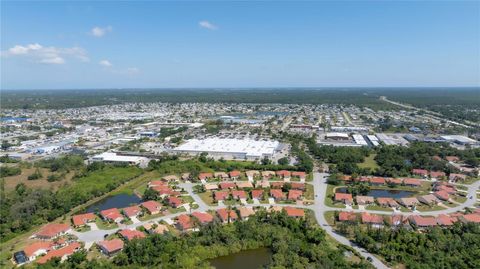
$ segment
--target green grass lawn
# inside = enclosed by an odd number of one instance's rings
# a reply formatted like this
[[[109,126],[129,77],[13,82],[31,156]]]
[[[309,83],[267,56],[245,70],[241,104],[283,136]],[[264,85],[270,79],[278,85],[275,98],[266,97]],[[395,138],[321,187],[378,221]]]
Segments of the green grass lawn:
[[[420,205],[422,206],[417,206],[416,208],[417,210],[422,212],[429,211],[444,210],[445,208],[441,206],[437,205],[432,206],[424,205]]]
[[[341,186],[336,186],[328,184],[326,194],[325,201],[325,205],[332,207],[341,208],[345,208],[345,205],[342,203],[334,203],[333,199],[331,198],[334,193],[334,189],[337,187],[343,187]]]
[[[382,207],[377,205],[371,204],[373,205],[369,205],[365,207],[365,209],[372,210],[384,211],[389,212],[393,212],[393,209],[391,208]]]
[[[305,184],[306,189],[304,195],[305,199],[310,200],[314,200],[314,189],[313,185],[309,184]]]
[[[453,200],[454,200],[459,203],[463,203],[467,201],[468,198],[463,196],[452,196]]]
[[[208,191],[206,192],[197,194],[207,205],[211,206],[218,205],[213,201],[212,192]]]
[[[328,224],[333,226],[334,224],[334,219],[335,211],[328,211],[324,213],[325,218]]]
[[[376,156],[376,154],[371,154],[367,157],[366,157],[362,163],[358,163],[357,165],[361,168],[368,168],[373,170],[379,168],[379,166],[375,160],[374,159]]]
[[[102,230],[108,230],[118,228],[118,225],[115,223],[110,223],[102,221],[100,218],[97,218],[95,224],[96,222],[97,227]]]
[[[411,210],[405,207],[400,207],[400,211],[403,212],[413,212]]]

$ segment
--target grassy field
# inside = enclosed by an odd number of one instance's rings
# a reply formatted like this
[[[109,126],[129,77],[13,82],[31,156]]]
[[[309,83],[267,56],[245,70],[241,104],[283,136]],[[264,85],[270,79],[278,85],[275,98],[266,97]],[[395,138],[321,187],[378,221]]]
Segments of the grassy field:
[[[345,205],[343,204],[338,203],[334,203],[332,198],[331,198],[334,194],[334,189],[338,187],[343,187],[341,186],[336,186],[328,184],[326,194],[325,201],[325,205],[332,207],[341,208],[345,208]]]
[[[438,205],[429,206],[427,205],[420,205],[422,206],[418,206],[415,208],[419,211],[423,212],[428,211],[432,211],[443,210],[446,208]]]
[[[314,200],[314,190],[313,185],[309,184],[305,184],[306,189],[304,195],[305,199],[308,200]]]
[[[102,230],[108,230],[118,228],[118,225],[115,223],[109,223],[104,221],[99,218],[97,218],[95,222],[98,228]]]
[[[369,168],[373,170],[379,168],[379,166],[375,160],[374,159],[376,156],[376,154],[370,154],[369,156],[365,158],[365,160],[361,163],[356,164],[361,168]]]
[[[328,211],[324,213],[325,218],[328,224],[332,226],[334,225],[334,217],[335,211]]]
[[[14,190],[18,183],[23,183],[29,188],[36,188],[51,189],[56,190],[65,184],[70,184],[72,177],[76,173],[72,171],[66,174],[64,179],[58,181],[50,182],[47,181],[47,177],[55,173],[50,172],[50,170],[45,168],[39,168],[40,173],[42,174],[42,178],[34,180],[28,180],[28,176],[34,174],[37,169],[33,167],[31,168],[22,168],[22,173],[19,175],[7,177],[4,178],[5,185],[5,190],[7,193]]]

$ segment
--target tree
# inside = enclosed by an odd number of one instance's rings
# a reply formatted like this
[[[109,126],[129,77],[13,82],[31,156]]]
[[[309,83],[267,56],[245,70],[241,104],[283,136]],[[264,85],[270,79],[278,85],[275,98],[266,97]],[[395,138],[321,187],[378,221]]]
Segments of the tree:
[[[158,199],[158,197],[159,193],[155,190],[151,188],[147,188],[144,193],[143,198],[143,200],[154,200]]]
[[[279,161],[277,161],[279,165],[288,165],[289,163],[289,159],[288,157],[284,157],[279,159],[277,160]]]

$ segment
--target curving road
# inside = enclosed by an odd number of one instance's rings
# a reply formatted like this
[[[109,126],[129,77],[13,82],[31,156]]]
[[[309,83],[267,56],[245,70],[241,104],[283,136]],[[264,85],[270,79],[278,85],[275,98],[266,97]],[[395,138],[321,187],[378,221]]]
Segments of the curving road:
[[[340,211],[369,212],[379,214],[387,214],[391,215],[394,212],[389,212],[364,209],[351,209],[330,207],[325,205],[325,200],[327,193],[327,189],[328,185],[326,181],[329,174],[325,173],[314,172],[312,185],[313,183],[315,197],[315,201],[314,205],[281,204],[250,204],[244,206],[253,207],[288,206],[313,210],[317,221],[328,234],[341,243],[352,247],[361,255],[366,258],[370,258],[373,265],[377,268],[388,268],[382,261],[359,246],[353,243],[345,237],[336,233],[330,225],[326,221],[324,213],[328,211]],[[197,184],[189,183],[182,183],[178,185],[189,193],[187,194],[191,196],[199,207],[188,212],[181,212],[160,217],[127,225],[121,225],[117,228],[108,230],[92,230],[85,232],[81,232],[71,231],[70,233],[78,237],[79,240],[84,242],[87,248],[96,242],[104,240],[104,236],[112,234],[121,229],[133,229],[147,223],[160,221],[174,218],[182,214],[196,212],[204,212],[210,210],[214,210],[227,207],[223,205],[219,206],[209,206],[197,195],[193,191],[193,187]],[[468,189],[467,201],[454,207],[442,210],[427,212],[402,212],[398,214],[409,215],[413,214],[424,215],[430,215],[447,214],[459,211],[467,207],[473,207],[476,202],[476,193],[480,187],[480,180],[470,185],[465,185]],[[473,199],[469,198],[473,195]]]

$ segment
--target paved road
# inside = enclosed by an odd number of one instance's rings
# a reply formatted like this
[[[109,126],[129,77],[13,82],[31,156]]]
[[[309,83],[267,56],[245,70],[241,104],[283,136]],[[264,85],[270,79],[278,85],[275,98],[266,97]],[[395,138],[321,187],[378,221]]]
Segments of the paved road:
[[[327,185],[326,180],[329,174],[315,172],[312,183],[314,187],[315,201],[314,205],[309,206],[293,204],[249,204],[244,206],[251,207],[256,207],[261,206],[266,207],[275,206],[279,206],[283,207],[288,206],[313,210],[318,223],[331,236],[341,243],[350,246],[359,252],[364,258],[371,258],[373,265],[377,268],[388,268],[385,264],[364,249],[356,245],[343,236],[336,233],[333,229],[327,222],[324,215],[325,211],[331,211],[335,210],[340,211],[369,212],[379,214],[387,214],[391,215],[393,212],[378,211],[372,210],[351,209],[330,207],[325,205],[325,198],[327,194]],[[128,225],[121,225],[117,228],[109,230],[93,230],[81,233],[74,231],[70,232],[76,236],[88,246],[96,242],[103,240],[105,235],[109,235],[114,233],[121,229],[132,229],[151,222],[157,222],[168,219],[172,219],[187,212],[174,213],[145,221],[140,221],[136,223]],[[463,185],[468,187],[468,198],[466,202],[455,207],[442,210],[427,212],[401,212],[401,214],[406,215],[416,214],[421,215],[430,215],[447,214],[459,211],[467,207],[473,207],[476,202],[476,193],[480,186],[480,180],[470,185]],[[217,206],[209,206],[197,195],[193,191],[193,187],[197,184],[189,183],[182,183],[178,185],[187,191],[189,194],[199,206],[197,209],[190,210],[192,212],[204,212],[210,210],[215,210],[227,207],[223,205]],[[474,199],[469,199],[471,195]]]
[[[372,264],[377,268],[389,268],[384,264],[377,258],[368,252],[364,249],[356,245],[349,240],[345,237],[333,231],[333,229],[328,223],[325,218],[324,213],[327,211],[336,210],[336,208],[327,207],[324,203],[325,200],[327,187],[326,180],[329,174],[325,173],[319,173],[314,173],[313,182],[315,197],[315,205],[314,210],[317,221],[322,228],[331,236],[336,240],[341,243],[350,246],[360,253],[363,257],[372,259]]]

